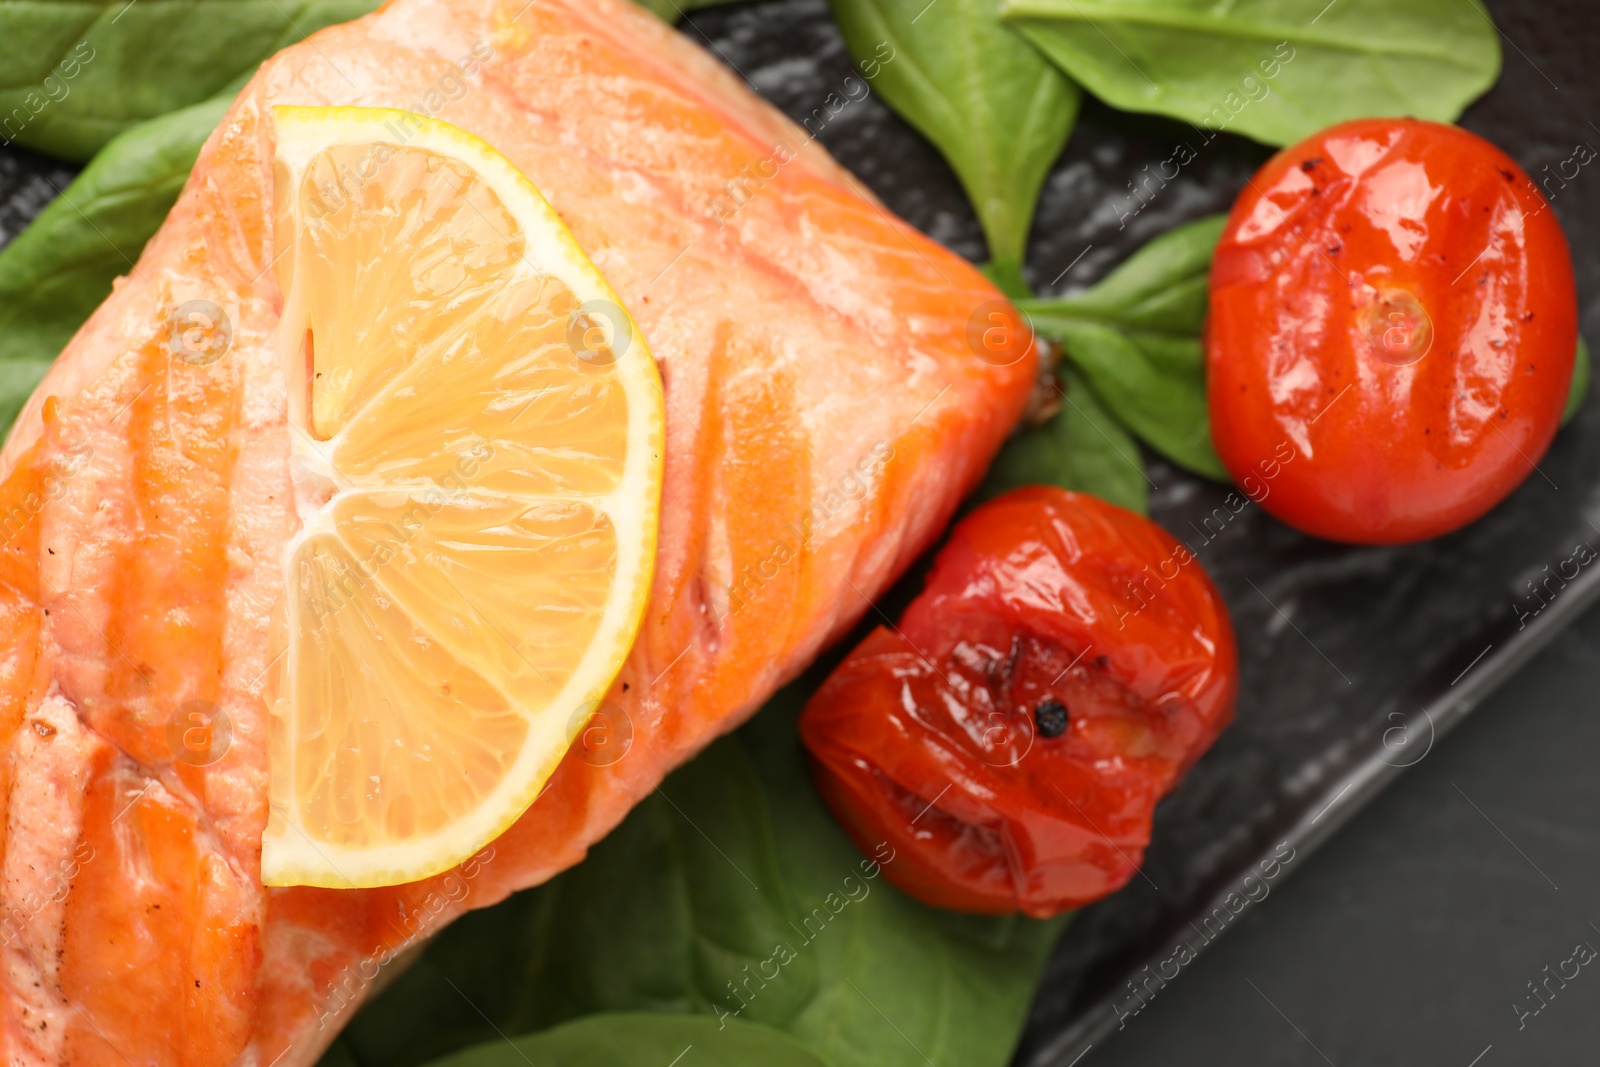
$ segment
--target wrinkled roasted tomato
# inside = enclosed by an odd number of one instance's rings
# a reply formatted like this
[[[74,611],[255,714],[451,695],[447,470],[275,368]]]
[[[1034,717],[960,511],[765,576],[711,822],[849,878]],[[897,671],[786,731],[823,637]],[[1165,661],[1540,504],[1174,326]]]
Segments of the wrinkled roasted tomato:
[[[1214,445],[1242,489],[1284,521],[1313,534],[1350,543],[1399,543],[1432,537],[1460,527],[1488,511],[1532,472],[1557,431],[1568,392],[1576,343],[1576,295],[1568,247],[1553,212],[1525,173],[1500,149],[1459,128],[1414,119],[1383,119],[1342,123],[1278,154],[1256,175],[1234,206],[1213,261],[1207,347],[1208,394]]]
[[[800,721],[823,798],[866,853],[882,855],[885,841],[895,852],[883,871],[898,886],[929,904],[977,912],[1051,915],[1104,896],[1131,878],[1149,837],[1153,807],[1229,722],[1236,689],[1236,648],[1225,605],[1191,553],[1157,525],[1097,498],[1034,486],[1003,496],[978,509],[955,528],[921,593],[896,628],[879,628],[857,647],[814,695]]]

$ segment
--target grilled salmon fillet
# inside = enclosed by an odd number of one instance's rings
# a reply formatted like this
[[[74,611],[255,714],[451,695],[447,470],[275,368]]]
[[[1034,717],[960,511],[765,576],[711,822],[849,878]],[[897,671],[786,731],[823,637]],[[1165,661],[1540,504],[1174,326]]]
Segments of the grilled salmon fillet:
[[[181,198],[130,274],[76,336],[26,408],[0,457],[0,746],[0,990],[6,1063],[291,1067],[312,1062],[395,956],[467,909],[489,905],[575,863],[675,766],[739,723],[855,620],[943,526],[1019,416],[1037,368],[1025,342],[1009,361],[979,358],[972,321],[999,296],[976,271],[890,215],[819,147],[707,54],[626,0],[394,0],[375,15],[322,32],[265,63],[206,146]],[[494,144],[544,192],[643,328],[666,383],[667,447],[657,571],[644,627],[610,698],[631,724],[632,747],[615,763],[569,756],[517,825],[459,869],[424,882],[375,890],[265,889],[259,878],[260,839],[268,814],[266,678],[270,630],[282,611],[284,545],[300,526],[291,489],[284,375],[273,340],[283,300],[274,277],[273,104],[395,106],[442,118]],[[174,308],[194,299],[215,302],[232,324],[226,357],[201,367],[179,358],[171,342]],[[176,759],[171,723],[192,700],[219,706],[232,731],[226,755],[204,767]]]

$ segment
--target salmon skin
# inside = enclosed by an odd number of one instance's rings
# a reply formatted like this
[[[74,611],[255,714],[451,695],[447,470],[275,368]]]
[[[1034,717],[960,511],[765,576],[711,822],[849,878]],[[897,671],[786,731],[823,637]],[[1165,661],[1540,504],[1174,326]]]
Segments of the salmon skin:
[[[372,16],[322,32],[265,63],[206,146],[179,202],[134,269],[78,333],[25,409],[0,458],[0,648],[0,941],[6,1063],[292,1067],[313,1062],[393,958],[465,910],[490,905],[579,861],[667,772],[740,722],[851,624],[942,528],[1019,416],[1037,369],[1029,342],[999,360],[973,341],[1001,297],[975,270],[890,215],[807,135],[759,100],[715,60],[627,0],[395,0]],[[666,458],[658,562],[647,618],[609,701],[630,744],[619,760],[574,749],[516,826],[458,869],[421,883],[367,890],[262,887],[258,851],[268,812],[265,683],[284,584],[282,550],[299,525],[290,478],[284,378],[274,335],[283,300],[275,279],[272,104],[381,106],[414,110],[456,124],[498,148],[542,190],[636,318],[659,362],[666,388]],[[222,359],[190,361],[173,338],[180,308],[214,303],[232,328]],[[218,709],[231,740],[219,760],[197,761],[176,740],[195,708]]]

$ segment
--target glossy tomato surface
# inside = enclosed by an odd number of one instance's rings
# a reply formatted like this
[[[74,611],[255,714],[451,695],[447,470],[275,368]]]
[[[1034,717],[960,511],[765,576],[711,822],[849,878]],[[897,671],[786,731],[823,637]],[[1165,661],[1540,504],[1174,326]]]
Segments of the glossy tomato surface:
[[[1349,543],[1397,543],[1425,539],[1458,528],[1489,510],[1534,471],[1559,426],[1575,358],[1577,306],[1569,250],[1557,220],[1535,185],[1510,158],[1485,140],[1459,128],[1421,121],[1386,119],[1344,123],[1279,153],[1257,173],[1233,208],[1213,261],[1207,357],[1209,407],[1216,450],[1239,485],[1273,514],[1308,533]]]
[[[886,878],[926,903],[976,912],[1051,915],[1101,897],[1130,879],[1149,839],[1153,807],[1231,719],[1237,671],[1234,635],[1222,600],[1190,551],[1149,520],[1086,495],[1033,486],[999,497],[960,522],[936,560],[925,589],[895,628],[880,627],[856,648],[811,699],[800,721],[821,794],[864,852],[882,858]]]

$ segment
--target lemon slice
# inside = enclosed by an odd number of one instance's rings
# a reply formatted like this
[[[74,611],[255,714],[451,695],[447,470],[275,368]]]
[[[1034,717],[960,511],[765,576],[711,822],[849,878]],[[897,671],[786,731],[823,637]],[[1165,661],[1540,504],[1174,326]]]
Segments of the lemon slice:
[[[412,881],[448,870],[500,834],[529,806],[617,675],[640,625],[652,576],[661,489],[663,398],[653,359],[631,318],[536,188],[491,146],[448,124],[409,113],[381,109],[276,107],[277,272],[286,298],[278,337],[288,381],[291,474],[303,527],[286,548],[283,653],[270,689],[270,812],[261,846],[265,884],[365,887]]]

